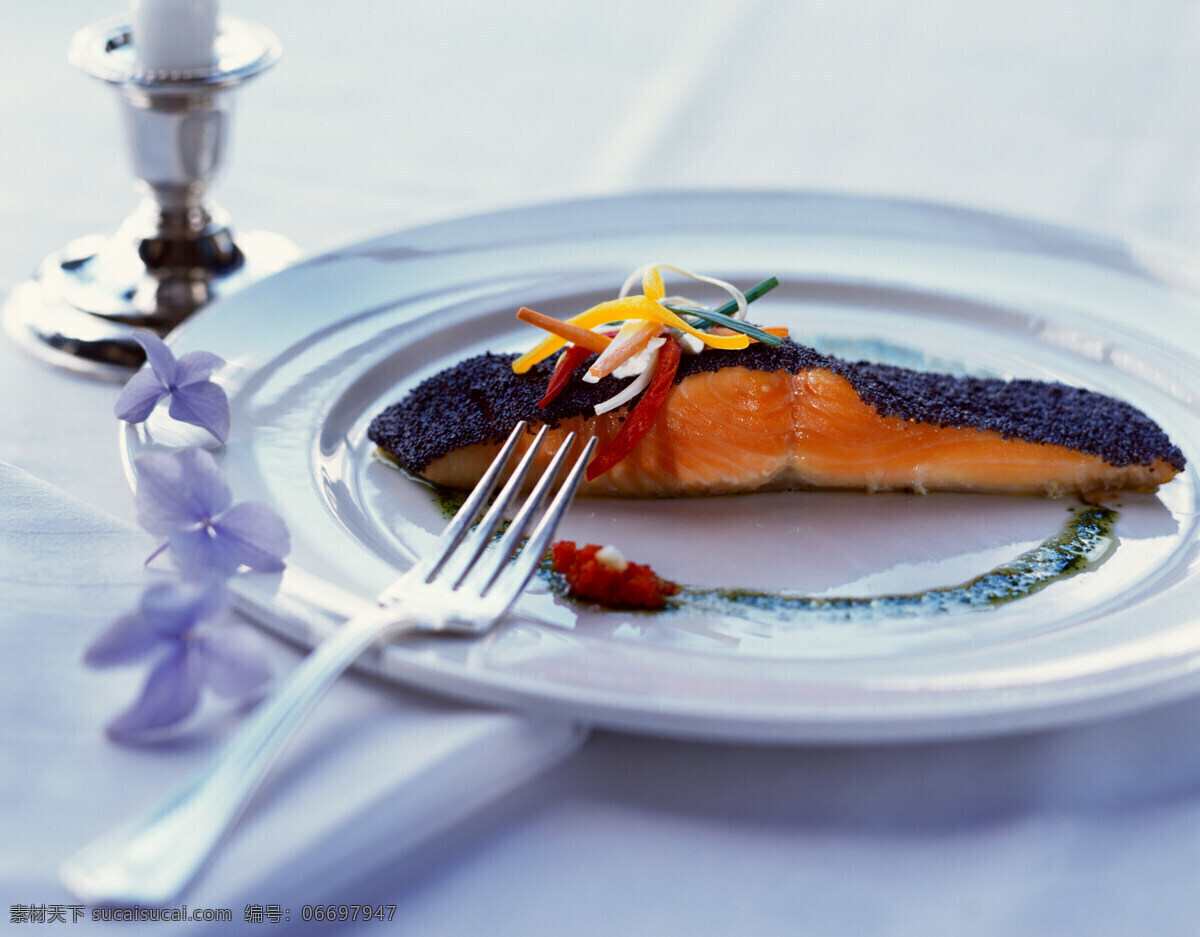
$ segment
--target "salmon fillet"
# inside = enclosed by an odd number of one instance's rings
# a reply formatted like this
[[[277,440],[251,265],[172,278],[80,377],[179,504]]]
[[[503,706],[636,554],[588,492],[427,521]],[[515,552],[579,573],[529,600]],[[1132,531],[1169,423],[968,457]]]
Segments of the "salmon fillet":
[[[670,497],[800,488],[930,491],[941,490],[1051,495],[1156,488],[1184,469],[1184,457],[1155,423],[1135,407],[1100,394],[1049,382],[971,379],[831,358],[789,342],[777,349],[762,344],[740,352],[717,351],[686,358],[651,428],[626,458],[580,490],[592,496]],[[531,420],[526,446],[542,421],[551,425],[545,461],[569,432],[598,436],[602,447],[618,433],[626,410],[591,416],[591,406],[615,392],[621,384],[578,385],[543,411],[535,405],[548,379],[545,368],[513,376],[510,356],[484,355],[435,376],[374,419],[369,437],[404,467],[437,485],[466,489],[477,481],[518,419]]]

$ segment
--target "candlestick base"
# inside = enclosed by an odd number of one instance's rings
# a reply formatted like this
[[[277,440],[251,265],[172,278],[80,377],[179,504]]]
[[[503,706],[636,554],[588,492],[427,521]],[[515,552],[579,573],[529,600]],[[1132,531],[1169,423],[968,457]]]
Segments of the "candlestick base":
[[[33,279],[14,289],[4,309],[4,327],[18,344],[44,360],[90,376],[123,381],[145,358],[131,334],[140,327],[164,335],[197,310],[294,261],[300,252],[286,238],[261,231],[234,237],[227,215],[208,200],[207,189],[224,164],[232,112],[232,90],[277,62],[281,52],[276,38],[262,27],[227,18],[220,21],[213,65],[189,70],[145,70],[135,56],[130,25],[117,19],[80,30],[68,51],[71,63],[120,91],[121,117],[135,173],[146,198],[113,235],[80,238],[44,260]]]
[[[14,288],[4,308],[4,327],[16,344],[43,361],[89,377],[122,382],[144,361],[144,352],[131,335],[136,328],[150,329],[163,336],[196,310],[292,263],[299,250],[286,238],[267,232],[248,232],[233,240],[226,233],[192,243],[198,259],[210,265],[175,268],[182,275],[158,277],[145,269],[138,248],[147,242],[133,243],[126,238],[95,235],[77,239],[44,260],[35,277]]]

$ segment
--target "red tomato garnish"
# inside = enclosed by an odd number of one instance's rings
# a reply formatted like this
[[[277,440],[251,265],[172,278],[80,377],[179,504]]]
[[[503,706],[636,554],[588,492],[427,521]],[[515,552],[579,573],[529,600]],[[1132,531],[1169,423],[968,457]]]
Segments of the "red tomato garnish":
[[[667,597],[678,592],[679,588],[676,584],[658,577],[648,565],[628,563],[624,570],[617,570],[597,560],[596,555],[601,548],[594,544],[578,547],[574,542],[560,541],[552,546],[552,560],[554,568],[565,577],[571,594],[577,598],[612,608],[657,610],[664,607]]]

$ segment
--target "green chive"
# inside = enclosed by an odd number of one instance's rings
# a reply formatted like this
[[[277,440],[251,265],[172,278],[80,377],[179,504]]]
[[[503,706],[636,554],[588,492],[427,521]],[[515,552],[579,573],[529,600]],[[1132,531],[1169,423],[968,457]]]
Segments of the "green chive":
[[[732,317],[731,313],[736,312],[738,307],[735,300],[731,300],[714,310],[709,310],[688,306],[663,305],[677,314],[689,315],[716,325],[720,325],[757,339],[765,344],[778,345],[784,340],[765,331],[754,325]],[[770,277],[746,291],[744,295],[748,303],[754,301],[778,285],[778,278]]]

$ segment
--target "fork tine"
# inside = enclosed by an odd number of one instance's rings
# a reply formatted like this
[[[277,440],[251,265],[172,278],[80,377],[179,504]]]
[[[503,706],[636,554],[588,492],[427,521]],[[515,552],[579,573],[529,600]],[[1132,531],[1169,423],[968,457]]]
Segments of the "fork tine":
[[[502,537],[490,553],[491,563],[482,559],[470,572],[469,577],[464,577],[463,584],[472,594],[482,595],[505,566],[518,547],[521,539],[529,528],[532,518],[545,501],[548,493],[560,474],[562,464],[575,444],[576,434],[573,430],[567,434],[543,473]]]
[[[518,425],[481,483],[438,541],[439,552],[430,564],[417,564],[379,597],[385,606],[413,592],[411,605],[366,610],[351,617],[297,667],[270,700],[262,704],[214,761],[165,800],[85,848],[62,867],[61,878],[82,897],[98,902],[167,904],[192,880],[241,812],[300,721],[334,680],[371,645],[387,635],[432,633],[481,635],[501,619],[528,581],[577,489],[598,440],[591,438],[518,558],[484,587],[495,588],[495,597],[463,596],[441,609],[443,589],[413,583],[410,574],[427,568],[435,574],[455,545],[472,536],[482,543],[487,538],[464,533],[506,464],[524,426]],[[561,447],[530,500],[539,505],[558,474],[573,439]],[[489,515],[499,515],[521,483],[519,477],[509,481]],[[540,434],[514,475],[526,473],[543,438]],[[522,528],[536,509],[521,510]],[[425,602],[433,592],[437,602]],[[460,551],[469,553],[473,542]]]
[[[491,540],[499,527],[509,506],[513,502],[530,470],[549,428],[544,424],[538,432],[488,511],[479,524],[464,535],[458,547],[443,565],[440,574],[442,580],[452,588],[456,588]],[[432,581],[435,570],[426,578],[426,582]]]
[[[495,488],[501,475],[527,424],[523,420],[518,422],[485,473],[439,537],[433,549],[410,569],[408,576],[426,581],[436,573],[462,540]]]
[[[493,588],[500,588],[505,590],[494,598],[506,609],[516,600],[540,563],[563,516],[570,505],[581,482],[587,465],[598,443],[598,439],[593,436],[587,442],[582,453],[570,470],[561,487],[517,557],[506,569],[485,587],[484,593]]]

